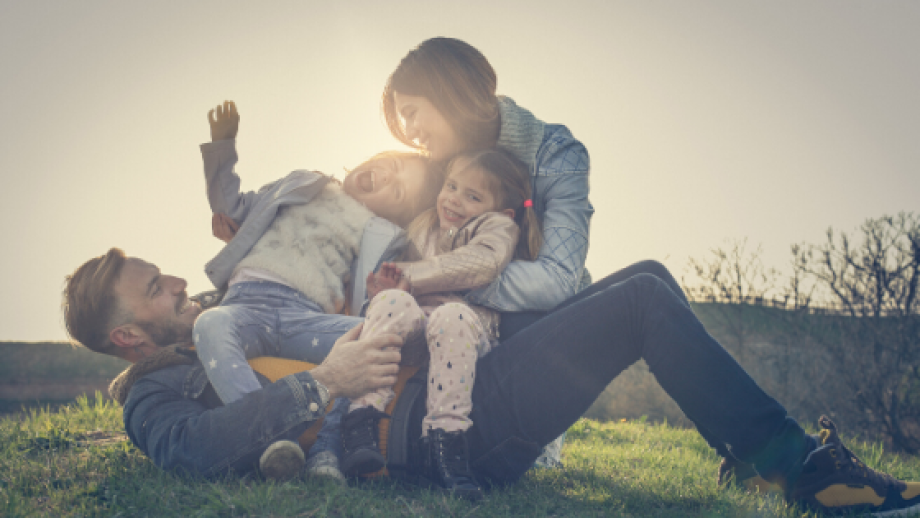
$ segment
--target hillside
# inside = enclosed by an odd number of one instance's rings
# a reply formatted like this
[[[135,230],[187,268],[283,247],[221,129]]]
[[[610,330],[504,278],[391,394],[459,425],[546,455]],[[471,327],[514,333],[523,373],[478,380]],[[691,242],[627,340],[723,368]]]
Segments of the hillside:
[[[0,412],[17,410],[24,404],[29,405],[38,402],[49,403],[70,401],[82,394],[92,394],[97,390],[105,392],[110,381],[127,366],[127,362],[114,357],[99,354],[61,342],[24,343],[20,342],[0,342],[0,357],[5,358],[0,364]]]

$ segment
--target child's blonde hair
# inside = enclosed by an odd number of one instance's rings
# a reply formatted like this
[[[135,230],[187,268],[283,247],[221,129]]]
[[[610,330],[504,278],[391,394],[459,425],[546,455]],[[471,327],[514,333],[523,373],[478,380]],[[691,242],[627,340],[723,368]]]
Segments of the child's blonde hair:
[[[542,226],[533,207],[531,179],[527,165],[503,148],[491,148],[460,153],[451,160],[446,168],[446,177],[455,172],[472,168],[477,168],[484,172],[489,190],[495,196],[497,204],[495,211],[510,209],[514,211],[514,220],[522,231],[515,250],[514,259],[536,260],[543,242]],[[421,215],[409,228],[432,228],[437,225],[437,209],[432,209]]]
[[[352,169],[345,169],[348,175],[373,168],[381,162],[394,160],[404,162],[408,160],[418,160],[423,163],[426,173],[418,197],[414,199],[407,200],[405,205],[400,210],[397,219],[392,222],[404,228],[429,207],[435,205],[437,197],[442,187],[445,176],[443,165],[432,161],[428,157],[417,152],[389,151],[383,151],[371,157]]]

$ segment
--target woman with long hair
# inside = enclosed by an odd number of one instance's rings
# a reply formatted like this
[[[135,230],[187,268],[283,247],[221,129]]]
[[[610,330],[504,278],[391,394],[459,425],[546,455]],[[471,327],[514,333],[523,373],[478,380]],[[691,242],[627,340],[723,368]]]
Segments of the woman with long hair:
[[[445,161],[464,151],[498,146],[506,149],[527,165],[531,176],[534,208],[542,223],[544,242],[535,261],[513,261],[492,284],[470,294],[469,301],[504,312],[548,311],[591,283],[584,266],[588,248],[589,224],[594,209],[588,201],[590,164],[587,151],[565,126],[545,123],[507,97],[496,95],[496,73],[481,52],[461,40],[441,37],[426,40],[408,53],[388,79],[382,98],[384,118],[392,134],[407,145],[424,150],[433,161]],[[501,328],[507,334],[514,322],[510,320]]]
[[[501,146],[526,164],[531,177],[534,210],[542,225],[543,243],[534,261],[513,260],[492,284],[469,293],[468,301],[502,312],[499,339],[508,338],[590,284],[590,276],[585,269],[589,238],[589,223],[594,211],[588,199],[590,162],[587,150],[564,125],[545,123],[507,97],[497,95],[497,75],[484,55],[466,42],[452,38],[437,37],[424,41],[405,56],[387,81],[382,98],[382,109],[388,127],[395,138],[408,145],[425,151],[433,161],[446,161],[464,151]],[[564,435],[546,446],[537,465],[558,466]]]

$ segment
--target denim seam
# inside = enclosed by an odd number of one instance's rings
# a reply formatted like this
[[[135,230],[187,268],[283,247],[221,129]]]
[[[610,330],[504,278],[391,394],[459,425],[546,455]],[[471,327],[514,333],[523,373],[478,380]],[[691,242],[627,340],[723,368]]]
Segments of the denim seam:
[[[539,168],[534,175],[534,178],[556,178],[568,176],[590,176],[589,170],[580,169],[562,170],[555,168]]]
[[[564,229],[572,232],[588,240],[588,236],[580,230],[567,225],[551,224],[553,225],[546,225],[544,228],[543,226],[544,234],[547,229]]]
[[[528,445],[533,445],[538,452],[542,450],[542,446],[533,441],[527,440],[516,435],[511,435],[489,450],[471,461],[471,467],[477,468],[482,464],[484,459],[490,458],[500,460],[502,468],[514,467],[512,463],[508,461],[508,456],[506,450],[509,443],[519,442]]]
[[[292,413],[291,418],[302,417],[298,419],[289,419],[289,426],[283,428],[276,433],[268,436],[262,437],[250,448],[240,451],[237,455],[228,457],[222,461],[214,465],[205,472],[206,476],[219,473],[228,468],[238,460],[248,455],[252,452],[264,449],[267,444],[274,441],[274,437],[282,435],[300,424],[305,420],[310,420],[311,415],[316,420],[315,416],[307,409],[302,408]],[[298,380],[293,376],[282,378],[291,389],[292,395],[297,403],[303,407],[309,399],[306,395]]]
[[[520,369],[525,368],[524,362],[516,362],[512,369],[505,371],[503,376],[499,380],[499,384],[503,386],[508,378],[509,377]],[[543,335],[551,334],[557,330],[562,327],[562,323],[554,323],[554,326]]]
[[[641,312],[644,321],[643,324],[650,325],[650,316],[653,315],[653,303],[657,296],[657,292],[662,286],[667,287],[663,282],[651,282],[653,288],[644,298]],[[646,347],[645,340],[641,340],[641,350],[640,352],[641,358],[645,359],[646,355]],[[640,336],[644,337],[645,333],[641,331],[644,326],[640,326]],[[640,296],[648,290],[639,290]],[[657,279],[657,277],[652,278]]]

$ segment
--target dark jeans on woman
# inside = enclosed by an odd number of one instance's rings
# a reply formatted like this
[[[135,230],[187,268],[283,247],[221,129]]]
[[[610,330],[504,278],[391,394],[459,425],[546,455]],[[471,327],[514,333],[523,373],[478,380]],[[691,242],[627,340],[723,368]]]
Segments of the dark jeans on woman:
[[[473,395],[472,427],[468,434],[473,469],[484,478],[496,483],[515,481],[531,466],[543,446],[570,427],[619,373],[642,358],[663,388],[719,452],[753,464],[765,478],[794,475],[811,441],[777,401],[766,394],[704,328],[691,310],[685,295],[663,265],[644,261],[595,283],[541,318],[538,313],[505,320],[501,333],[502,344],[479,361]]]

